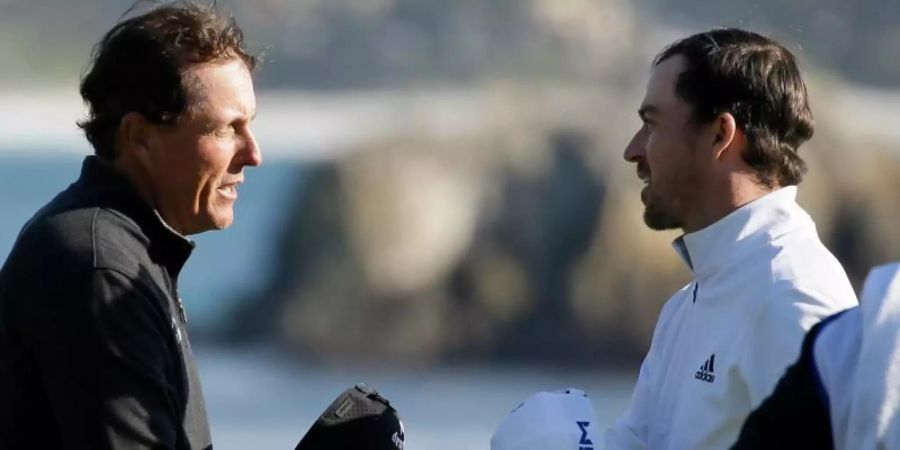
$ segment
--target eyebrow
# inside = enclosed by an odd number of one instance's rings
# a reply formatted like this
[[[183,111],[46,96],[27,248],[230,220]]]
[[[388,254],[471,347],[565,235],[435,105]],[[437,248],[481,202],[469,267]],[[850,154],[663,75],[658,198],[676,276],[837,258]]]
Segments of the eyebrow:
[[[233,110],[234,114],[230,116],[229,122],[244,121],[246,116],[244,112],[238,112],[237,110]],[[249,118],[246,122],[252,122],[257,116],[258,110],[254,110],[253,114]]]

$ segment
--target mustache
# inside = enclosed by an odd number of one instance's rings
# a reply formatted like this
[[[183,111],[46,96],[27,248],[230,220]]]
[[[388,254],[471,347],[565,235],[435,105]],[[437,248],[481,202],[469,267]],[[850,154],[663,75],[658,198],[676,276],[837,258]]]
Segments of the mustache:
[[[637,163],[637,176],[642,179],[648,179],[650,176],[650,171],[649,166],[644,162],[642,161]]]

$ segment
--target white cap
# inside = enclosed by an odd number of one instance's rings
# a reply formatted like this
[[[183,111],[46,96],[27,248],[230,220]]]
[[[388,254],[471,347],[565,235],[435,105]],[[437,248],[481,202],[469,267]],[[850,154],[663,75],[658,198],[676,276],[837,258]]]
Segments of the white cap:
[[[553,392],[540,392],[532,395],[510,413],[495,432],[491,440],[491,450],[593,450],[599,445],[595,411],[585,393],[574,388]]]

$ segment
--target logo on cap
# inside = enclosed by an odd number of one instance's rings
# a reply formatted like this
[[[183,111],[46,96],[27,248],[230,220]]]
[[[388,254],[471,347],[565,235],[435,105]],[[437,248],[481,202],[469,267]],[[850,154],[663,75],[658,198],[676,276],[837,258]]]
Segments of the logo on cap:
[[[579,443],[579,450],[594,450],[593,443],[588,437],[588,433],[587,428],[590,424],[590,422],[584,421],[576,421],[577,424],[581,431],[581,437]]]
[[[402,421],[397,420],[400,428],[400,432],[394,432],[392,436],[392,441],[396,447],[400,450],[404,450],[404,442],[405,434]]]

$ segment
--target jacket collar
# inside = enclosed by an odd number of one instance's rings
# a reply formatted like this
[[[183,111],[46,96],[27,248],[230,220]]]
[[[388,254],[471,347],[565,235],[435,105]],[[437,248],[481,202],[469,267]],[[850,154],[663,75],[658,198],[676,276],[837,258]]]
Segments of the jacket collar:
[[[673,247],[692,271],[697,279],[704,278],[724,269],[737,262],[753,250],[766,244],[776,237],[799,227],[814,226],[812,219],[796,202],[797,190],[795,186],[788,186],[769,193],[737,209],[718,221],[698,231],[682,235],[673,241]]]
[[[76,184],[83,194],[92,199],[97,206],[117,211],[135,222],[149,240],[150,255],[165,267],[173,278],[177,277],[195,246],[194,242],[172,229],[162,218],[154,207],[141,196],[130,180],[116,171],[111,165],[95,155],[85,157],[80,177]]]

